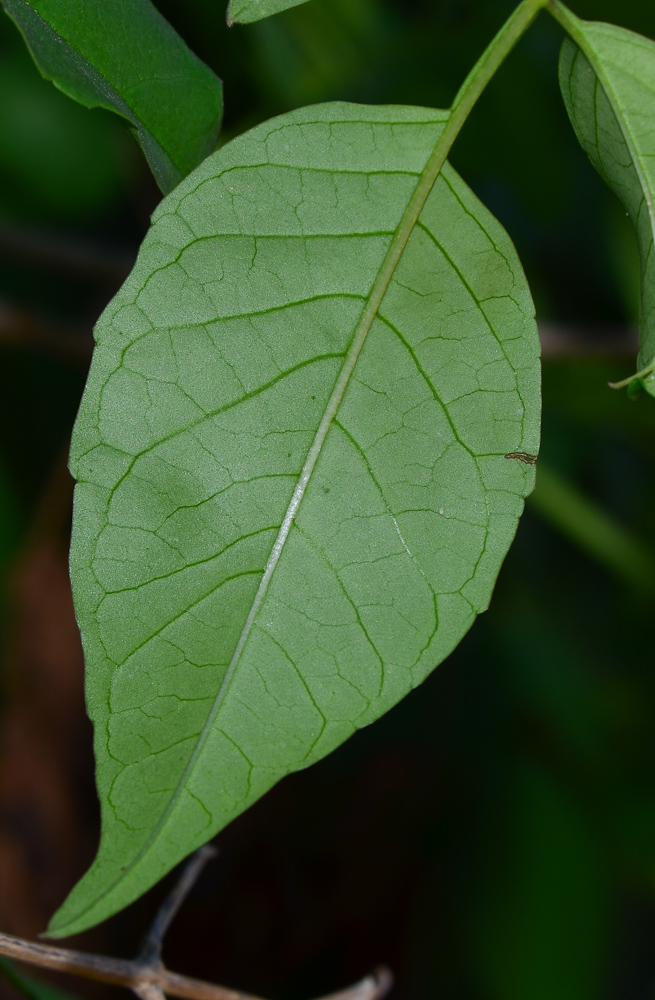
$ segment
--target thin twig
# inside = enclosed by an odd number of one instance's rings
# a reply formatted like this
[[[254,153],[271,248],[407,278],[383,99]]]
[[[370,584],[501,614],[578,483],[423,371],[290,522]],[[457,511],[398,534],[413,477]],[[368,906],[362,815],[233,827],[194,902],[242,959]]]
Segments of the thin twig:
[[[186,1000],[260,1000],[250,995],[171,972],[163,967],[155,968],[145,966],[141,961],[119,959],[40,944],[0,933],[0,954],[12,959],[52,970],[78,975],[82,977],[138,990],[147,982],[160,987],[166,994]]]
[[[211,845],[206,845],[195,852],[185,867],[177,884],[161,906],[143,943],[138,960],[149,967],[161,963],[161,958],[163,939],[172,921],[201,872],[207,862],[218,855],[218,849]]]
[[[0,257],[64,274],[80,279],[118,286],[129,274],[136,256],[136,248],[129,246],[114,246],[67,233],[15,226],[3,221],[0,225]]]
[[[540,320],[538,325],[542,356],[546,360],[556,360],[572,358],[601,357],[619,357],[636,355],[639,344],[639,336],[636,328],[619,325],[601,325],[591,326],[566,323],[555,323]]]
[[[146,937],[138,959],[131,961],[39,944],[0,933],[0,955],[33,965],[129,988],[142,1000],[164,1000],[165,995],[191,1000],[260,1000],[260,998],[224,987],[177,974],[166,969],[161,960],[162,940],[170,924],[207,861],[218,853],[215,847],[207,845],[197,850],[187,864],[178,882],[159,910]],[[323,1000],[381,1000],[390,989],[393,981],[388,969],[380,968],[364,979],[345,990],[332,994]]]
[[[118,959],[29,942],[0,932],[0,954],[21,962],[98,981],[124,986],[133,990],[144,1000],[160,1000],[160,995],[151,988],[156,987],[166,995],[192,1000],[261,1000],[252,995],[171,972],[163,966],[149,967],[142,962]],[[381,1000],[391,987],[392,979],[388,970],[381,969],[345,990],[332,994],[323,1000]]]
[[[0,299],[0,347],[24,349],[41,354],[53,355],[63,360],[72,362],[88,369],[93,349],[93,339],[91,335],[91,327],[85,328],[65,327]]]

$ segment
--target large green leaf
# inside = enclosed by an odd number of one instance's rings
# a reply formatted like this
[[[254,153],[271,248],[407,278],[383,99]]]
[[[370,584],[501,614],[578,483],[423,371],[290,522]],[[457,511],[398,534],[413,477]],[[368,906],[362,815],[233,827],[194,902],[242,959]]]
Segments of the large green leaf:
[[[229,25],[236,23],[250,23],[258,21],[306,2],[306,0],[230,0],[227,13],[227,20]]]
[[[567,11],[566,24],[573,39],[564,40],[560,61],[560,84],[568,113],[580,143],[602,177],[623,202],[636,228],[642,268],[641,337],[637,366],[644,385],[651,394],[655,394],[655,42],[627,30],[607,24],[580,21]]]
[[[395,704],[450,652],[485,607],[533,479],[539,420],[539,349],[531,299],[517,256],[506,233],[447,164],[423,201],[417,225],[406,226],[425,165],[448,119],[447,111],[334,103],[306,108],[265,123],[230,143],[208,160],[159,206],[133,272],[98,324],[95,356],[74,435],[71,465],[77,480],[72,558],[74,593],[87,659],[89,709],[94,721],[103,831],[99,856],[50,925],[56,936],[80,931],[126,905],[290,771],[308,766]]]
[[[117,112],[130,122],[162,191],[169,191],[215,149],[222,116],[222,84],[216,75],[190,51],[182,39],[147,0],[2,0],[5,9],[20,29],[42,74],[69,96],[87,107],[103,107]]]

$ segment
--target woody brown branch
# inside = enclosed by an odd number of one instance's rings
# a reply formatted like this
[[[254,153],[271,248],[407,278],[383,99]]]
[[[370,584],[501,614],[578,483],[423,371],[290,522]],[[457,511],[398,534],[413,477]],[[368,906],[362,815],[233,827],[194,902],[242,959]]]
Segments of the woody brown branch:
[[[141,995],[151,987],[158,987],[164,994],[189,1000],[261,1000],[253,995],[174,973],[160,965],[151,966],[140,961],[125,960],[38,944],[0,933],[0,955],[25,963],[61,972],[70,973],[93,980],[128,987]],[[389,990],[392,984],[391,976],[387,969],[380,969],[353,986],[324,998],[324,1000],[380,1000]]]

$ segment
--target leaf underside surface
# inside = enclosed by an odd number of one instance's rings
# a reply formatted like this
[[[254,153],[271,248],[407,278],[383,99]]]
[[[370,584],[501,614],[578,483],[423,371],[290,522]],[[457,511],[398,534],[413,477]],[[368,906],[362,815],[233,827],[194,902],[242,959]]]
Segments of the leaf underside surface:
[[[566,39],[562,47],[559,71],[561,89],[569,116],[579,141],[599,173],[624,204],[636,229],[641,262],[641,293],[640,348],[636,369],[646,370],[655,360],[655,42],[622,28],[607,24],[575,20],[586,54],[573,41]],[[644,385],[651,395],[655,395],[655,372],[644,379]]]
[[[227,19],[228,25],[235,23],[250,23],[258,21],[308,1],[306,0],[230,0],[227,12]]]
[[[505,231],[447,164],[427,198],[365,337],[358,343],[362,315],[404,212],[447,119],[447,112],[405,107],[374,107],[337,103],[306,108],[266,123],[224,146],[159,206],[132,274],[96,326],[97,347],[74,435],[71,466],[77,481],[71,562],[75,599],[86,653],[88,707],[94,723],[103,830],[98,859],[54,918],[49,932],[61,936],[87,928],[129,903],[289,772],[306,767],[386,711],[421,681],[456,645],[487,602],[534,477],[533,467],[507,453],[537,454],[540,412],[538,342],[532,302],[518,258]]]
[[[222,84],[216,75],[190,51],[182,39],[147,0],[2,0],[4,8],[19,28],[42,74],[70,97],[88,107],[102,107],[116,112],[129,122],[162,191],[169,192],[215,149],[223,111]]]

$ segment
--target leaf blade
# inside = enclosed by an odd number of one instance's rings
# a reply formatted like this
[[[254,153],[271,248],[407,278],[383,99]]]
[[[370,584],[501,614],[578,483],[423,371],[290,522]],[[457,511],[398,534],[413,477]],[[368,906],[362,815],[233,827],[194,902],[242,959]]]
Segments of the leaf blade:
[[[655,119],[655,42],[628,30],[604,23],[582,21],[567,12],[566,25],[572,24],[571,38],[565,39],[561,51],[559,69],[560,85],[568,114],[579,141],[596,169],[625,206],[636,229],[641,262],[641,298],[640,343],[637,367],[648,392],[655,396],[655,146],[652,123]]]
[[[19,28],[42,74],[70,97],[88,107],[102,107],[116,112],[130,123],[161,189],[166,193],[215,149],[222,116],[222,82],[192,52],[148,0],[115,0],[111,3],[75,1],[63,3],[57,0],[1,0],[7,13]]]
[[[71,573],[89,666],[87,697],[96,728],[99,785],[106,826],[99,859],[50,926],[55,934],[70,933],[123,906],[288,772],[317,760],[396,702],[450,651],[486,603],[533,478],[533,469],[505,459],[507,452],[536,452],[538,432],[538,344],[530,293],[507,235],[448,166],[443,170],[385,281],[385,266],[448,116],[447,112],[335,104],[303,109],[252,130],[211,158],[162,205],[131,277],[98,326],[98,350],[75,434],[72,463],[78,480]],[[179,703],[174,742],[167,722],[146,722],[142,707],[155,715]],[[380,303],[365,330],[362,318],[377,289]]]
[[[235,23],[252,23],[269,17],[306,2],[308,0],[230,0],[227,12],[227,22],[229,26]]]

